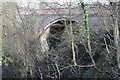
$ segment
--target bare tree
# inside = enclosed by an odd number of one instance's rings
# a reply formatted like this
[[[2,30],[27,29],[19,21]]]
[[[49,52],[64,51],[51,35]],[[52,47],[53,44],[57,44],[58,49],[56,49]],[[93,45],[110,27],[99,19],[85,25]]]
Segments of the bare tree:
[[[114,45],[116,48],[116,56],[118,64],[118,68],[120,68],[120,47],[119,44],[120,46],[120,42],[119,38],[120,40],[119,36],[119,32],[118,19],[118,3],[116,2],[112,2],[112,6],[113,18],[113,24],[114,38]]]

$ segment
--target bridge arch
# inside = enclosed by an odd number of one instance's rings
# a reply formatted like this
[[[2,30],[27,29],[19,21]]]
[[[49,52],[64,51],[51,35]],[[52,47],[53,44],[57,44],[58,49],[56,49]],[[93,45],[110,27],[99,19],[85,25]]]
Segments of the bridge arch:
[[[61,21],[70,21],[78,23],[80,23],[78,20],[74,19],[67,18],[65,17],[61,17],[63,18],[59,18],[52,20],[54,21],[48,22],[50,23],[46,25],[44,29],[45,29],[49,27],[55,23]]]
[[[72,23],[73,24],[79,24],[80,25],[79,21],[78,21],[74,19],[64,18],[65,17],[61,18],[58,18],[52,21],[46,26],[44,28],[40,35],[40,40],[42,49],[42,53],[43,52],[47,51],[53,47],[55,49],[56,48],[59,41],[56,39],[50,36],[53,35],[60,38],[60,34],[61,36],[63,32],[64,34],[64,30],[66,27],[65,23],[70,24],[70,20]]]

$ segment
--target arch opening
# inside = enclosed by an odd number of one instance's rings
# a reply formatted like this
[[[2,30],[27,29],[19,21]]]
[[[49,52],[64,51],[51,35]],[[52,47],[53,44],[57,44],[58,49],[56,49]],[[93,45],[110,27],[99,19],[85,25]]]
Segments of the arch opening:
[[[58,47],[61,43],[65,41],[66,37],[68,34],[66,33],[69,27],[70,21],[70,20],[60,20],[54,23],[49,26],[50,28],[49,35],[47,39],[48,44],[49,48],[49,50],[54,49],[58,49]],[[71,22],[73,23],[71,24],[80,24],[78,23],[77,22],[72,20]]]
[[[45,27],[43,31],[41,32],[40,36],[41,50],[43,52],[48,51],[52,49],[57,49],[59,44],[63,41],[61,40],[63,36],[67,36],[65,35],[66,33],[65,34],[66,30],[68,30],[70,22],[70,20],[69,19],[61,18],[63,19],[58,19],[54,21],[53,21]],[[71,20],[72,24],[79,24],[77,21],[73,20]]]

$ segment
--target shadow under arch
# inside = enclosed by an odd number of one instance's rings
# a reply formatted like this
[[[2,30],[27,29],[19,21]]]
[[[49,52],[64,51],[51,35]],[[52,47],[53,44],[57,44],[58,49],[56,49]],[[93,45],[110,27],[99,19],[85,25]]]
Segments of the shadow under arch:
[[[43,30],[39,36],[42,46],[41,44],[42,48],[43,53],[45,51],[51,50],[49,49],[55,48],[53,49],[57,48],[57,46],[61,41],[57,38],[61,38],[61,36],[64,32],[66,27],[69,27],[65,25],[71,24],[70,23],[71,20],[72,24],[79,24],[80,25],[79,21],[73,19],[65,18],[57,18],[59,19],[55,19],[55,20],[50,22],[47,26],[45,26]]]

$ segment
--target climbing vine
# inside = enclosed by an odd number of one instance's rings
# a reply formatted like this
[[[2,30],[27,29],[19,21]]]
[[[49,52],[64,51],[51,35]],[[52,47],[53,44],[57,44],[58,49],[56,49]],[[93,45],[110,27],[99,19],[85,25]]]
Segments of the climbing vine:
[[[81,6],[83,10],[82,18],[83,20],[83,24],[81,26],[82,29],[85,33],[85,37],[87,37],[87,42],[88,48],[88,52],[93,63],[94,66],[95,64],[95,63],[93,59],[92,54],[91,46],[90,43],[91,45],[90,36],[90,30],[88,24],[89,26],[89,13],[90,5],[85,4],[87,5],[85,5],[82,1],[81,4]]]

